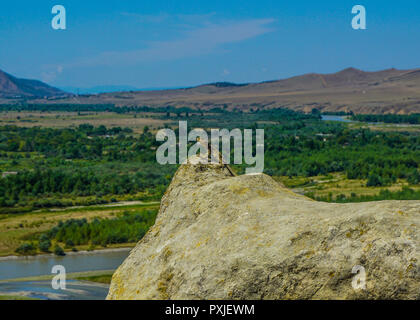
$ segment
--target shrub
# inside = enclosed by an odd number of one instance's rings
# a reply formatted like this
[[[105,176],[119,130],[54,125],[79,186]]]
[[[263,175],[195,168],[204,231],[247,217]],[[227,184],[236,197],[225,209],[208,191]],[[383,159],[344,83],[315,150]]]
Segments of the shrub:
[[[15,252],[22,255],[26,255],[35,254],[36,252],[36,247],[31,243],[24,243],[15,250]]]
[[[74,247],[74,244],[72,240],[71,239],[67,239],[65,242],[65,246],[66,248],[70,248]]]
[[[376,174],[370,174],[368,178],[367,185],[368,187],[381,186],[383,185],[382,179]]]
[[[54,248],[54,254],[58,256],[65,256],[65,252],[64,252],[63,248],[56,244]]]
[[[44,240],[43,240],[39,242],[38,246],[40,250],[40,251],[45,252],[49,252],[49,248],[51,247],[51,241],[48,239]]]
[[[420,175],[417,169],[416,169],[412,172],[413,173],[409,175],[407,179],[408,182],[413,185],[420,184]]]

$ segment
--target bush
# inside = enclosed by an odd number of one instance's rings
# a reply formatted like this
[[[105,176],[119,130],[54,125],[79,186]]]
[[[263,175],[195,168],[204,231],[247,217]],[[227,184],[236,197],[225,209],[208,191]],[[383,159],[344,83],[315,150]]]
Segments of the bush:
[[[74,247],[74,244],[72,240],[71,239],[67,239],[65,242],[65,246],[66,248],[70,248]]]
[[[65,252],[64,252],[63,248],[56,244],[54,248],[54,254],[58,256],[65,256]]]
[[[31,243],[24,243],[15,250],[15,252],[22,255],[26,255],[35,254],[36,252],[36,247]]]
[[[44,240],[43,240],[39,242],[38,246],[40,251],[45,252],[49,252],[49,248],[51,247],[51,241],[48,239]]]
[[[413,185],[420,184],[420,175],[417,169],[416,169],[407,177],[407,181],[411,184]]]
[[[381,177],[380,177],[376,174],[372,174],[368,176],[367,187],[382,186],[383,184]]]

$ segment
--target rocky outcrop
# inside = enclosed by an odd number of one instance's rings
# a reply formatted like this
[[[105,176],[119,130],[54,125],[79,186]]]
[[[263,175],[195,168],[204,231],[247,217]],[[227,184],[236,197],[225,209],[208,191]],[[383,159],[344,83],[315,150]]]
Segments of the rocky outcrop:
[[[155,224],[131,252],[129,256],[113,275],[107,299],[420,299],[418,236],[420,209],[420,201],[387,201],[351,204],[337,204],[317,202],[291,192],[265,174],[234,176],[222,165],[195,165],[187,164],[180,166],[161,202],[161,207]],[[353,266],[363,266],[366,277],[366,289],[353,288],[352,283],[357,275],[352,273]]]

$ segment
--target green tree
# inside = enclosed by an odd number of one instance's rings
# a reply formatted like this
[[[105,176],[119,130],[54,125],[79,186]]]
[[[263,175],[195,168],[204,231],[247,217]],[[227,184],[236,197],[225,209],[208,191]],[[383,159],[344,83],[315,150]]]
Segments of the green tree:
[[[36,252],[36,248],[33,243],[24,243],[15,250],[15,252],[22,255],[26,255],[35,254]]]
[[[41,252],[49,252],[49,248],[51,247],[51,242],[47,235],[46,234],[42,234],[39,239],[39,241],[38,246]]]
[[[384,185],[383,184],[381,177],[374,173],[372,174],[370,174],[368,178],[367,185],[368,187],[372,187]]]
[[[420,175],[417,169],[414,169],[412,173],[407,177],[407,181],[411,184],[415,185],[420,183]]]
[[[57,243],[54,247],[54,254],[58,256],[65,256],[65,253],[62,247],[60,247]]]

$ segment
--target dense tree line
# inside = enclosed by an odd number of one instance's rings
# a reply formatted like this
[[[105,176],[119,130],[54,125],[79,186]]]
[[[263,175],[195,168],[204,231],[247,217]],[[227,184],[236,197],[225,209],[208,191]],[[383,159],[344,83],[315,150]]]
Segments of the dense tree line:
[[[321,118],[320,113],[313,113],[307,114],[283,108],[269,109],[265,110],[255,106],[255,108],[251,108],[250,112],[242,112],[241,110],[233,111],[229,111],[222,109],[215,108],[208,113],[200,113],[198,110],[193,113],[185,112],[168,113],[159,117],[160,119],[181,121],[188,121],[189,128],[225,128],[229,129],[238,128],[244,129],[245,128],[270,127],[281,124],[287,127],[293,127],[293,129],[304,127],[306,123],[317,124]]]
[[[388,123],[403,124],[420,124],[420,114],[403,115],[389,114],[378,115],[368,114],[359,114],[357,115],[353,115],[352,114],[351,119],[355,121],[375,123],[378,122]]]
[[[12,206],[20,202],[24,202],[26,197],[35,198],[56,194],[72,194],[78,196],[84,196],[95,195],[99,197],[109,194],[115,195],[132,194],[142,191],[147,191],[152,194],[162,194],[170,180],[154,168],[150,171],[143,167],[146,170],[137,172],[132,174],[123,174],[115,175],[112,171],[107,173],[97,172],[89,168],[73,169],[75,170],[52,169],[46,168],[41,170],[37,169],[33,171],[27,170],[20,172],[16,175],[11,175],[5,178],[0,179],[0,206]],[[50,206],[42,200],[37,200],[33,203],[35,207]]]
[[[30,242],[23,242],[14,252],[23,255],[31,255],[40,252],[48,253],[52,251],[55,255],[65,255],[62,245],[67,248],[77,251],[76,247],[82,245],[90,245],[92,248],[99,245],[105,247],[110,244],[131,243],[139,241],[154,222],[157,214],[157,209],[145,209],[130,213],[126,211],[114,218],[105,219],[101,218],[95,218],[89,222],[87,219],[70,219],[65,221],[61,221],[55,226],[49,230],[39,235],[35,235],[30,238]]]
[[[85,219],[72,219],[65,221],[60,221],[57,225],[41,236],[45,240],[54,240],[58,242],[63,243],[68,247],[83,245],[88,244],[105,246],[109,244],[126,243],[136,242],[140,240],[154,222],[158,210],[147,209],[136,213],[132,213],[124,212],[120,217],[109,219],[104,219],[96,218],[89,222]]]
[[[284,134],[280,128],[267,128],[266,133],[266,143],[265,162],[266,172],[271,175],[290,176],[311,176],[324,175],[334,172],[346,172],[348,179],[369,179],[368,184],[373,185],[384,185],[392,183],[398,178],[408,179],[412,184],[419,184],[418,168],[420,167],[420,136],[402,133],[374,132],[366,129],[354,130],[349,130],[341,126],[333,126],[314,135],[304,134],[305,130],[301,130],[300,134],[294,135]]]
[[[155,113],[178,112],[195,112],[198,111],[188,107],[176,107],[172,106],[160,107],[138,106],[116,106],[113,104],[71,104],[67,103],[59,104],[40,104],[22,103],[20,104],[0,104],[0,112],[9,111],[28,111],[51,112],[112,112],[120,114],[129,113],[151,112]],[[221,108],[213,108],[211,112],[220,112]],[[203,112],[210,112],[208,111],[203,110]]]
[[[395,191],[391,191],[387,189],[379,191],[379,194],[373,195],[361,195],[359,196],[353,193],[349,196],[342,194],[338,195],[337,197],[333,198],[331,193],[327,196],[320,196],[316,197],[311,193],[305,195],[308,196],[318,201],[329,202],[344,203],[348,203],[372,201],[393,200],[420,200],[420,191],[416,191],[406,186],[401,189],[403,190]]]
[[[127,128],[123,129],[117,127],[108,129],[104,126],[94,127],[90,125],[82,125],[77,129],[63,129],[41,128],[37,127],[31,128],[24,128],[13,126],[6,126],[0,127],[0,151],[29,153],[27,152],[37,152],[41,153],[46,157],[59,157],[67,159],[91,159],[100,158],[106,155],[112,159],[116,144],[119,150],[126,154],[131,152],[135,152],[142,148],[146,147],[141,140],[132,138],[129,134],[133,131]],[[103,139],[114,135],[117,139]],[[0,156],[6,157],[7,153],[0,153]]]
[[[147,194],[146,199],[158,200],[168,185],[176,166],[161,166],[156,162],[154,150],[157,146],[154,135],[145,128],[144,132],[138,136],[133,136],[131,129],[96,127],[89,125],[82,125],[76,129],[22,128],[11,126],[0,127],[0,163],[5,171],[17,171],[17,174],[8,175],[0,179],[0,207],[27,206],[39,207],[60,206],[79,204],[104,203],[103,197],[107,195],[118,195],[133,194],[140,192]],[[74,203],[65,199],[75,196],[94,196],[98,198],[88,203]]]

